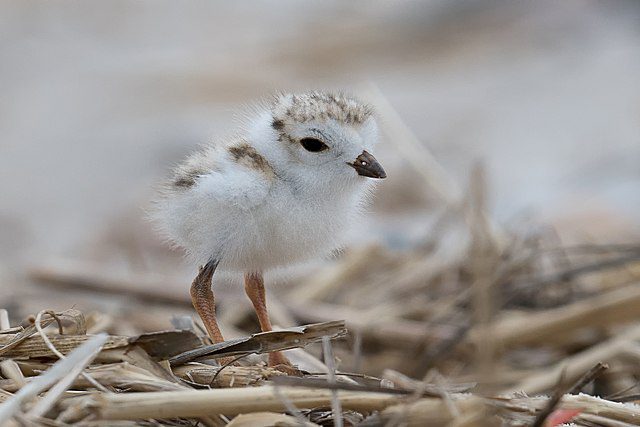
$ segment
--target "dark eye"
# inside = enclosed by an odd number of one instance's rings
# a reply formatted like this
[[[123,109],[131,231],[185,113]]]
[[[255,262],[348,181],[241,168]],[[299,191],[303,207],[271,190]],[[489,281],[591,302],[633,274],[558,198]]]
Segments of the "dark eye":
[[[329,148],[327,145],[318,139],[314,138],[304,138],[300,140],[300,142],[304,149],[310,152],[320,152],[325,150]]]

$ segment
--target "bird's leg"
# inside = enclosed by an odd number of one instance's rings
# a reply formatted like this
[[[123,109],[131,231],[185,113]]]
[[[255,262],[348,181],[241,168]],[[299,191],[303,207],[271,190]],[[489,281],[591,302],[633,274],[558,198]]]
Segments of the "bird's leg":
[[[244,277],[245,283],[245,291],[247,295],[252,302],[260,324],[261,329],[263,332],[272,331],[272,326],[267,310],[266,303],[266,293],[265,291],[263,277],[261,273],[245,273]],[[271,352],[269,355],[269,366],[276,366],[280,365],[291,366],[291,364],[287,358],[280,352]]]
[[[200,268],[199,273],[192,283],[190,290],[193,305],[196,311],[202,320],[207,331],[214,343],[218,343],[224,340],[216,319],[214,297],[211,287],[212,285],[212,278],[218,264],[217,261],[211,260],[204,266]]]

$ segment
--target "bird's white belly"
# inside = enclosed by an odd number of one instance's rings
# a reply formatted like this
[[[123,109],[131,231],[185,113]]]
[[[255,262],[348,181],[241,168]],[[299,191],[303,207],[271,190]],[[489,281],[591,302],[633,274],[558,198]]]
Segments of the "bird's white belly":
[[[161,209],[165,232],[176,243],[187,250],[189,257],[196,263],[201,265],[211,260],[218,260],[220,270],[242,271],[262,271],[323,256],[344,243],[345,233],[361,208],[364,187],[329,193],[309,191],[313,194],[300,194],[283,184],[272,189],[262,203],[246,208],[236,203],[231,203],[193,191],[184,194]]]
[[[316,256],[321,256],[339,245],[349,222],[347,212],[353,210],[329,200],[306,202],[290,198],[284,201],[280,198],[280,203],[276,204],[269,202],[250,211],[241,213],[242,219],[228,240],[219,268],[243,271],[249,270],[260,271],[309,259]]]

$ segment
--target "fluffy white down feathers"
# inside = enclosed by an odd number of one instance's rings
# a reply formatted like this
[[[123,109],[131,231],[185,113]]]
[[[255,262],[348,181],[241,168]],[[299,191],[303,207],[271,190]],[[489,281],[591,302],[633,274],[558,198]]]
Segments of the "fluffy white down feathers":
[[[158,201],[153,216],[165,236],[184,249],[195,262],[203,264],[211,260],[219,261],[219,269],[247,272],[258,272],[320,256],[339,246],[345,233],[361,211],[375,178],[385,178],[384,172],[373,156],[362,154],[370,152],[378,138],[375,120],[369,107],[348,96],[321,92],[313,92],[297,95],[283,95],[276,97],[248,120],[242,136],[215,143],[192,155],[177,168]]]

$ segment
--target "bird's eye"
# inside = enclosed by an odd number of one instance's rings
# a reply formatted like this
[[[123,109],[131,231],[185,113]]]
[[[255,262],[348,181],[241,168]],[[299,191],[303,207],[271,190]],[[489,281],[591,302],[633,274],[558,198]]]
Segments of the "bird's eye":
[[[314,138],[301,138],[300,143],[304,149],[310,152],[320,152],[325,150],[329,148],[327,145],[318,139]]]

